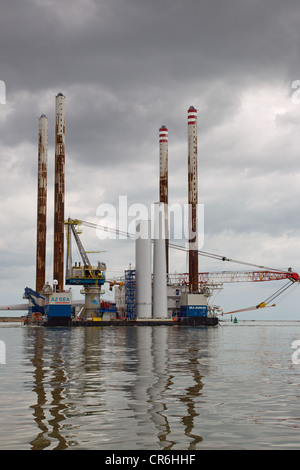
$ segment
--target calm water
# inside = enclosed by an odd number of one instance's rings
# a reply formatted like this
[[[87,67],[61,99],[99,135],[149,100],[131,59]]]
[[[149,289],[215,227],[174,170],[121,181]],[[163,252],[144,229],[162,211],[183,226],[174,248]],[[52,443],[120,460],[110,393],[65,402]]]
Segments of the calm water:
[[[0,325],[0,339],[6,344],[6,364],[0,365],[0,449],[90,449],[115,450],[164,450],[239,449],[300,449],[300,365],[292,364],[292,342],[300,338],[300,323],[260,322],[240,322],[236,325],[229,323],[213,328],[144,327],[42,328],[8,324]]]

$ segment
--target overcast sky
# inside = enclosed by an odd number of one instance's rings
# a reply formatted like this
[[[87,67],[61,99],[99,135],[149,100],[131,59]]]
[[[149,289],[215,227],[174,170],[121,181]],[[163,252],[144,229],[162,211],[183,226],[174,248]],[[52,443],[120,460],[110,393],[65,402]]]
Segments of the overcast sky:
[[[300,98],[297,94],[297,82],[300,78],[300,8],[298,0],[160,0],[2,0],[0,10],[0,79],[6,84],[6,104],[0,104],[0,196],[1,218],[0,246],[1,266],[0,304],[21,303],[25,285],[35,288],[37,161],[38,118],[43,113],[49,117],[47,281],[52,279],[53,176],[55,95],[62,91],[66,98],[66,216],[97,222],[96,211],[99,204],[110,203],[118,207],[119,196],[127,196],[130,204],[138,203],[149,204],[158,200],[158,174],[159,170],[158,129],[163,123],[169,128],[169,203],[187,203],[187,109],[192,105],[198,110],[199,200],[205,207],[205,236],[203,250],[256,264],[300,271],[300,149]],[[134,260],[134,244],[129,241],[100,241],[93,229],[85,228],[82,238],[87,250],[104,250],[99,256],[107,263],[109,276],[120,275]],[[282,282],[269,284],[226,286],[219,298],[225,311],[257,304],[281,286]],[[247,314],[247,318],[299,318],[299,287],[274,309],[267,309],[265,314]],[[239,270],[244,268],[239,265],[200,258],[200,271]],[[186,271],[186,256],[171,250],[170,270],[179,272]]]

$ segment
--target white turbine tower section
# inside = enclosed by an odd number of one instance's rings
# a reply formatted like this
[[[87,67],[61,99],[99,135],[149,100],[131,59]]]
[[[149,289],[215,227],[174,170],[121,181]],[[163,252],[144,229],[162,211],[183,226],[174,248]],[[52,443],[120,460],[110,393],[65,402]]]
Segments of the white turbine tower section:
[[[165,207],[164,203],[154,203],[154,245],[153,268],[153,318],[160,319],[164,319],[168,318],[167,295],[166,272],[166,254],[165,231]]]
[[[137,222],[136,229],[136,246],[135,244],[136,252],[135,254],[136,258],[136,314],[137,320],[142,319],[151,319],[152,315],[152,297],[151,274],[151,224],[150,220],[141,220]]]

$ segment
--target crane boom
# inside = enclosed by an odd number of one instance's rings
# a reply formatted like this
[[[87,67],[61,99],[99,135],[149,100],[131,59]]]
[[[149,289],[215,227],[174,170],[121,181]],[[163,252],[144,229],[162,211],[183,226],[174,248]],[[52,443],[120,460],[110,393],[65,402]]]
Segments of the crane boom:
[[[271,271],[280,272],[285,274],[287,272],[283,269],[280,269],[256,264],[245,261],[233,259],[229,258],[225,256],[213,253],[202,251],[204,250],[198,250],[198,255],[201,256],[211,258],[219,261],[235,263],[254,267],[263,270]],[[133,239],[137,238],[135,234],[124,231],[111,227],[105,226],[98,224],[81,220],[78,220],[79,223],[88,227],[107,232],[116,234],[124,238]],[[187,252],[188,248],[169,242],[168,245],[170,248],[185,252]],[[273,280],[272,278],[267,280]]]
[[[77,219],[73,220],[69,218],[67,222],[64,223],[71,227],[71,229],[74,237],[81,256],[84,266],[88,266],[87,267],[91,265],[90,261],[85,250],[78,234],[75,228],[78,225],[82,222],[78,220]]]
[[[299,281],[300,279],[299,275],[293,272],[259,271],[243,271],[245,272],[237,271],[225,271],[221,272],[199,273],[199,282],[202,283],[220,282],[224,283],[237,282],[254,282],[271,281],[278,280],[289,279],[293,281]]]
[[[258,271],[232,271],[210,272],[199,273],[198,285],[211,284],[219,284],[235,282],[256,282],[280,280],[287,279],[293,282],[300,282],[300,276],[289,268],[287,271],[279,269],[275,269],[268,267],[242,261],[231,259],[224,256],[198,250],[198,255],[212,258],[218,260],[232,262],[255,267],[261,269]],[[135,234],[118,230],[113,228],[103,226],[89,222],[80,220],[76,220],[77,223],[85,225],[89,227],[99,229],[110,232],[119,234],[128,238],[135,239]],[[169,274],[168,279],[172,284],[172,279],[175,283],[180,277],[180,281],[184,284],[188,284],[188,273],[177,275]],[[170,248],[172,248],[183,251],[188,251],[185,247],[169,243]]]
[[[208,284],[218,284],[240,282],[257,282],[281,280],[287,279],[296,282],[300,282],[300,277],[298,273],[287,271],[288,272],[279,271],[281,272],[271,271],[223,271],[219,272],[203,272],[199,273],[198,278],[199,285]],[[184,284],[188,284],[188,273],[183,273],[185,274],[175,275],[169,274],[169,279],[172,284],[172,280]]]

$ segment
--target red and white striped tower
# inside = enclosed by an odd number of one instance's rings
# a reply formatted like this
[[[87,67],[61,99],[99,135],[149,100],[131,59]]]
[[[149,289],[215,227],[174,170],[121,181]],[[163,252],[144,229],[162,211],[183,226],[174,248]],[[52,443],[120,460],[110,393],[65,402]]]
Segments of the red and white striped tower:
[[[62,291],[64,287],[64,216],[65,194],[65,96],[60,92],[56,97],[56,114],[55,137],[55,185],[54,208],[54,259],[53,278],[58,281],[57,291]]]
[[[44,114],[39,119],[38,150],[38,185],[37,208],[37,241],[36,264],[36,291],[41,292],[45,284],[46,262],[46,246],[47,212],[47,165],[48,143],[48,119]]]
[[[197,232],[198,220],[197,214],[198,196],[198,181],[197,158],[197,111],[192,105],[188,110],[188,192],[189,214],[189,291],[196,293],[198,290],[198,236]]]
[[[168,242],[169,235],[168,232],[168,128],[163,124],[159,130],[159,147],[160,167],[160,171],[159,202],[164,203],[165,219],[164,223],[165,231],[166,253],[166,272],[168,275],[169,267]]]

